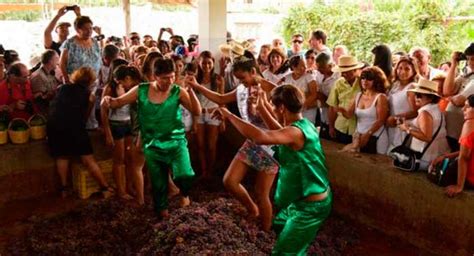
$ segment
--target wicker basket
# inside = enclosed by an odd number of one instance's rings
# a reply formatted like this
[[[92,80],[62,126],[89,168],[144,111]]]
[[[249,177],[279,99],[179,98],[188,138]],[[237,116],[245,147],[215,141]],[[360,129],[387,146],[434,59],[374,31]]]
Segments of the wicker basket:
[[[29,118],[28,123],[30,126],[30,134],[32,139],[35,140],[41,140],[45,138],[46,136],[46,124],[43,125],[37,126],[33,126],[32,127],[31,122],[33,118],[38,116],[43,119],[44,122],[46,123],[46,119],[43,115],[37,114],[34,115]]]
[[[92,177],[87,169],[84,165],[80,164],[74,164],[72,168],[73,172],[73,187],[76,192],[81,199],[85,199],[89,198],[92,194],[100,191],[100,186],[96,180]],[[108,160],[104,161],[99,161],[98,164],[106,180],[110,184],[114,184],[112,170],[112,160]]]
[[[19,120],[22,121],[29,127],[28,122],[26,120],[19,118],[14,118],[10,123],[8,127],[8,134],[10,138],[10,141],[15,144],[23,144],[28,142],[29,140],[30,134],[30,130],[29,128],[25,131],[15,131],[11,130],[11,127],[14,122]]]
[[[0,145],[6,144],[8,141],[8,134],[7,130],[3,130],[5,131],[0,131]]]

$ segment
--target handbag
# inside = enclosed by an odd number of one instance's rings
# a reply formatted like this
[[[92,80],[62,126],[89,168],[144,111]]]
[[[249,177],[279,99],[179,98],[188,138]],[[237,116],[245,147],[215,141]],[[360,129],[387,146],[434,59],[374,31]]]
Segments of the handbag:
[[[434,166],[428,170],[427,177],[430,181],[438,185],[443,187],[457,184],[458,162],[458,158],[450,159],[446,157],[443,161]]]
[[[384,126],[382,131],[381,132],[378,136],[374,136],[372,135],[369,139],[367,143],[364,147],[360,148],[360,152],[365,153],[373,154],[377,154],[377,144],[378,140],[380,137],[385,131],[385,126]]]
[[[392,149],[389,154],[393,159],[393,165],[397,168],[409,172],[414,172],[420,169],[420,166],[426,167],[429,163],[421,160],[424,154],[437,136],[440,130],[444,119],[442,114],[441,117],[441,121],[439,126],[437,130],[431,140],[424,148],[422,152],[415,151],[410,148],[409,144],[413,136],[409,135],[406,136],[402,144]]]

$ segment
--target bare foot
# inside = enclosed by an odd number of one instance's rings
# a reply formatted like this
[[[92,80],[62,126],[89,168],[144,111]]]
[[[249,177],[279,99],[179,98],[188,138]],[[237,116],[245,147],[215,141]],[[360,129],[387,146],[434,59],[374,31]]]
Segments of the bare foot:
[[[127,200],[132,200],[133,198],[132,196],[126,193],[120,193],[122,194],[117,194],[117,196],[121,199],[125,200],[129,201]]]
[[[176,186],[169,186],[168,189],[168,197],[171,198],[177,196],[179,193],[180,195],[180,189]]]
[[[180,201],[180,207],[184,207],[189,206],[191,201],[190,202],[189,196],[183,196]]]
[[[253,204],[251,208],[252,209],[247,209],[248,211],[248,217],[252,219],[257,218],[258,218],[260,214],[259,215],[259,210],[257,205],[255,204]]]

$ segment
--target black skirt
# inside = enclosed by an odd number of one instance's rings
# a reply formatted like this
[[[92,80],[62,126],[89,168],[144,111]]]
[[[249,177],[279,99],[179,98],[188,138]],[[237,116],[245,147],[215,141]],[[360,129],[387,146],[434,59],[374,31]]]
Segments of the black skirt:
[[[88,134],[86,130],[69,130],[55,129],[54,127],[48,126],[47,129],[48,143],[52,157],[81,156],[85,155],[89,155],[93,153],[92,146]]]

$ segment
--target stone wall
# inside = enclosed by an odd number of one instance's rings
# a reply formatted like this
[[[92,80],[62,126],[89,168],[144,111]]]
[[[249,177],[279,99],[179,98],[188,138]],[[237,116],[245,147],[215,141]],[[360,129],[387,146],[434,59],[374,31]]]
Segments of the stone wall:
[[[419,247],[440,255],[474,255],[474,193],[470,191],[465,192],[455,198],[450,199],[444,195],[443,189],[429,182],[423,173],[408,173],[397,170],[391,166],[391,159],[385,156],[368,155],[336,152],[342,146],[331,142],[323,141],[334,198],[334,209],[339,215],[377,229],[390,235],[399,237]],[[55,171],[53,159],[49,156],[46,143],[40,141],[22,145],[8,145],[0,146],[0,206],[6,202],[56,193],[60,181]],[[243,140],[241,136],[229,125],[219,144],[218,170],[224,171],[237,148]],[[101,160],[110,158],[110,150],[104,146],[103,138],[97,134],[91,134],[96,159]]]

